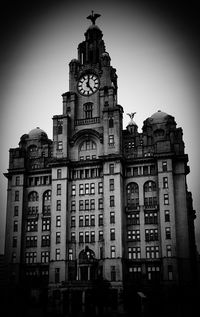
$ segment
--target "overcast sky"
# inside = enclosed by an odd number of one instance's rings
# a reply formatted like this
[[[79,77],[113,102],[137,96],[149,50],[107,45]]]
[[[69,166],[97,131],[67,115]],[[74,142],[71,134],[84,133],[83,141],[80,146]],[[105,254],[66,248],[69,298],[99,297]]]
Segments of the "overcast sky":
[[[105,0],[97,1],[64,1],[60,0],[50,1],[42,0],[23,4],[19,1],[9,1],[9,5],[3,1],[1,5],[1,19],[0,92],[1,98],[0,107],[0,146],[1,150],[0,171],[0,206],[1,240],[0,253],[3,249],[4,236],[7,182],[3,174],[8,169],[8,158],[9,148],[17,148],[21,136],[36,127],[42,128],[52,139],[52,115],[62,114],[62,93],[68,91],[68,64],[72,58],[77,58],[77,45],[84,40],[84,33],[90,24],[86,17],[94,10],[102,15],[96,22],[103,32],[106,49],[110,54],[112,66],[117,69],[118,81],[118,103],[124,107],[124,129],[130,120],[126,113],[136,111],[135,120],[141,131],[144,120],[155,112],[161,110],[175,117],[178,127],[182,127],[186,153],[188,153],[191,172],[187,177],[188,188],[193,194],[194,204],[197,214],[196,224],[197,242],[200,247],[200,221],[199,210],[200,200],[199,196],[200,180],[199,151],[200,123],[200,96],[199,91],[200,85],[200,69],[199,58],[200,44],[199,19],[197,7],[197,1],[190,1],[190,6],[178,1],[136,1],[132,0],[114,1]]]

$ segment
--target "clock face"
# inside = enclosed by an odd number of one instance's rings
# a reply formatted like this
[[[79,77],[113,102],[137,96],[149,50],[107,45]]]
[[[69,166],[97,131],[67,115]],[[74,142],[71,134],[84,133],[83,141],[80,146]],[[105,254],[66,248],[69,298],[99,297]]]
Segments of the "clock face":
[[[78,84],[78,89],[79,93],[85,96],[89,96],[93,94],[98,90],[99,86],[99,80],[97,76],[93,74],[86,74],[79,79]]]

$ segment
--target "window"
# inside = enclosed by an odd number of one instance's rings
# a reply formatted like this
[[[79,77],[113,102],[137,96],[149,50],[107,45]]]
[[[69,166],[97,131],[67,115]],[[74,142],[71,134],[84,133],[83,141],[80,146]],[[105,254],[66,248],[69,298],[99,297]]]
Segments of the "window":
[[[163,177],[163,188],[168,188],[168,177]]]
[[[147,278],[149,281],[152,280],[159,280],[160,278],[160,267],[158,266],[147,266]]]
[[[62,175],[62,169],[57,169],[57,179],[61,179]]]
[[[110,196],[110,207],[114,207],[115,205],[115,196],[111,195],[113,196]]]
[[[159,247],[157,246],[147,246],[146,249],[146,258],[149,259],[159,258]]]
[[[114,191],[114,179],[110,179],[109,182],[109,189],[110,191]]]
[[[55,260],[58,261],[60,260],[60,249],[56,249],[55,252]]]
[[[71,242],[75,242],[76,240],[75,232],[71,232]]]
[[[19,190],[15,191],[15,201],[19,201],[19,191],[17,191]]]
[[[15,184],[16,186],[20,185],[20,176],[16,176],[15,180]]]
[[[89,210],[89,199],[86,199],[85,202],[85,210]]]
[[[76,202],[77,201],[73,200],[71,202],[71,212],[77,211],[76,210]]]
[[[91,215],[90,218],[90,226],[95,226],[95,215]]]
[[[37,231],[38,227],[38,221],[36,220],[28,220],[27,223],[27,230],[28,232],[32,232]]]
[[[99,232],[99,241],[103,241],[103,231],[101,229]]]
[[[113,128],[114,124],[114,121],[112,117],[110,117],[109,120],[109,128]]]
[[[127,200],[128,208],[131,209],[137,209],[139,205],[139,188],[137,183],[131,183],[127,185],[126,194],[127,192]]]
[[[79,227],[83,227],[83,216],[79,216]]]
[[[140,259],[141,257],[141,251],[140,247],[129,247],[128,250],[128,258],[130,259],[134,259],[134,260],[136,259]]]
[[[18,216],[19,212],[19,206],[14,206],[14,216]]]
[[[85,243],[89,243],[89,232],[87,230],[85,233]]]
[[[163,172],[167,171],[167,163],[168,162],[164,161],[162,163],[162,170]]]
[[[76,195],[76,185],[72,185],[72,188],[71,195],[74,196]]]
[[[171,245],[167,245],[166,248],[166,253],[167,257],[171,257],[172,255],[172,250]]]
[[[84,195],[84,188],[83,184],[79,184],[79,195]]]
[[[95,194],[95,183],[91,183],[90,186],[90,194]]]
[[[98,223],[99,226],[102,226],[103,224],[103,214],[99,214]]]
[[[61,184],[57,184],[57,195],[61,195]]]
[[[156,191],[156,183],[152,181],[149,181],[145,183],[144,186],[144,190],[145,192],[149,192]]]
[[[55,268],[55,283],[59,283],[60,281],[60,268]]]
[[[39,200],[39,196],[37,192],[30,192],[28,196],[28,200],[29,202],[34,201],[38,201]]]
[[[90,170],[89,169],[85,169],[85,178],[88,179],[90,174]],[[86,160],[91,158],[89,157],[91,156],[87,157],[86,155]]]
[[[76,225],[76,217],[75,216],[71,216],[71,227],[75,227]]]
[[[56,209],[57,211],[61,211],[61,200],[57,200],[56,203]]]
[[[114,145],[114,135],[109,135],[109,139],[108,143],[110,146]]]
[[[165,210],[165,222],[170,222],[170,211],[169,210]]]
[[[157,224],[158,222],[158,213],[156,212],[145,212],[145,224]]]
[[[95,210],[95,199],[91,199],[90,202],[90,210]]]
[[[129,230],[128,233],[128,240],[135,241],[140,241],[140,230]]]
[[[86,215],[85,218],[85,226],[89,226],[89,215]]]
[[[129,275],[131,280],[137,281],[141,280],[142,272],[141,266],[132,266],[134,267],[129,267]]]
[[[13,231],[16,232],[18,231],[18,221],[15,220],[13,224]]]
[[[145,232],[145,240],[148,241],[157,241],[158,239],[158,229],[146,229]]]
[[[43,219],[42,220],[42,231],[49,231],[50,229],[50,219],[49,218],[45,218]]]
[[[110,239],[111,241],[115,240],[115,229],[113,228],[111,229],[110,230]]]
[[[56,216],[56,227],[61,227],[61,216]]]
[[[73,259],[73,250],[70,248],[68,251],[68,258],[71,262]]]
[[[116,275],[115,266],[111,266],[111,281],[116,281]]]
[[[86,183],[85,186],[85,195],[88,195],[89,193],[89,183]],[[80,186],[79,189],[79,193],[81,196],[80,190]],[[83,192],[83,194],[84,194],[84,193]]]
[[[104,183],[100,182],[98,184],[98,193],[101,194],[103,193],[103,184]]]
[[[42,239],[41,244],[42,247],[50,246],[50,235],[42,235]]]
[[[99,198],[98,201],[98,208],[99,210],[103,209],[103,198]]]
[[[63,148],[63,142],[62,141],[58,141],[57,146],[57,150],[60,150],[60,152]]]
[[[91,243],[94,243],[95,241],[95,232],[93,231],[91,231],[90,234]]]
[[[85,119],[91,119],[92,117],[93,104],[90,102],[85,104],[84,103],[84,107],[83,105],[85,114]]]
[[[115,222],[115,212],[110,212],[110,224],[114,224]]]
[[[109,164],[109,174],[114,174],[114,164]]]
[[[60,232],[56,232],[56,244],[62,243],[61,242],[61,233]]]
[[[173,280],[173,269],[172,265],[168,265],[168,280]]]
[[[12,247],[15,248],[17,247],[17,237],[13,237],[13,240]]]
[[[51,199],[51,191],[49,190],[45,192],[43,197],[44,199],[44,201],[50,201]]]
[[[27,248],[32,247],[37,247],[37,236],[26,236],[26,241],[25,245]]]
[[[79,243],[83,243],[83,232],[79,232]]]
[[[169,205],[169,195],[168,194],[164,194],[164,205]]]
[[[12,263],[16,263],[16,252],[12,252],[12,258],[11,259]]]
[[[35,252],[26,252],[25,255],[25,260],[26,264],[32,264],[36,263],[37,259],[37,253]]]
[[[79,209],[80,211],[84,210],[84,201],[83,200],[79,200]]]
[[[140,220],[139,213],[137,212],[130,214],[127,215],[127,224],[130,225],[136,225],[140,224]]]
[[[166,228],[165,229],[165,233],[166,239],[171,239],[171,229],[172,228],[168,227]]]
[[[115,258],[116,256],[115,246],[111,246],[110,249],[110,254],[111,258]]]
[[[57,122],[57,130],[58,134],[62,134],[63,124],[63,119],[58,119]]]

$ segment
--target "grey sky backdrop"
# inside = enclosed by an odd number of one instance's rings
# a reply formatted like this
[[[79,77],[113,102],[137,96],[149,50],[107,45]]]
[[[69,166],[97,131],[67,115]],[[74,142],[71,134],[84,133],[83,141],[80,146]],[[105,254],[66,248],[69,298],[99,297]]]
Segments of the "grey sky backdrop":
[[[197,1],[191,1],[184,4],[182,1],[116,1],[112,0],[92,1],[42,0],[44,1],[29,1],[25,4],[20,1],[1,1],[0,13],[1,50],[0,55],[0,147],[1,151],[0,168],[0,252],[3,252],[7,187],[7,182],[3,174],[8,169],[8,158],[9,148],[17,147],[21,136],[36,127],[43,128],[52,139],[52,115],[62,114],[62,93],[68,91],[68,64],[72,58],[77,58],[77,45],[84,40],[84,33],[91,23],[86,18],[92,10],[102,15],[96,22],[103,32],[106,48],[111,57],[111,65],[117,69],[118,81],[118,103],[124,107],[124,129],[130,120],[126,113],[136,111],[135,120],[141,131],[144,120],[155,112],[161,110],[174,116],[178,126],[183,128],[183,133],[185,144],[185,150],[188,154],[191,173],[187,176],[188,188],[193,193],[194,207],[197,211],[196,228],[197,243],[200,251],[200,216],[199,212],[200,198],[200,166],[199,161],[200,153],[199,149],[200,125],[200,64],[199,59],[200,43],[199,19]]]

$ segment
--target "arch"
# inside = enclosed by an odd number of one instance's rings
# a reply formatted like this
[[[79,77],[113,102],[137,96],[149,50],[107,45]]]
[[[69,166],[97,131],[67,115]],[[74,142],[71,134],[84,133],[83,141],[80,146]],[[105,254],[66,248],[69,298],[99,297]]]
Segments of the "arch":
[[[95,142],[91,139],[86,139],[88,140],[85,140],[81,143],[79,147],[79,151],[95,150],[96,150],[96,146],[97,147]]]
[[[72,137],[72,139],[70,141],[71,146],[72,146],[79,140],[88,138],[95,139],[95,138],[100,140],[101,144],[103,140],[103,138],[102,133],[101,135],[98,131],[91,129],[84,129],[79,131]]]
[[[148,181],[144,183],[144,192],[150,192],[158,190],[157,189],[157,187],[156,182],[152,181]]]
[[[126,189],[127,203],[128,207],[132,206],[132,208],[137,208],[139,205],[139,187],[137,183],[133,182],[132,182],[128,184],[127,185]]]
[[[79,259],[82,260],[90,260],[95,259],[95,254],[93,250],[92,250],[87,246],[86,245],[85,249],[82,250],[79,254]]]
[[[39,196],[37,192],[35,191],[33,191],[29,193],[28,196],[28,201],[30,202],[34,201],[38,201],[39,200]]]
[[[133,182],[132,182],[128,184],[127,185],[127,193],[130,193],[128,192],[133,193],[139,193],[139,187],[137,183]]]
[[[51,201],[51,190],[48,190],[44,192],[43,195],[43,201]]]

